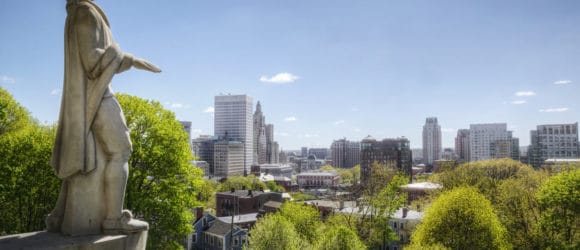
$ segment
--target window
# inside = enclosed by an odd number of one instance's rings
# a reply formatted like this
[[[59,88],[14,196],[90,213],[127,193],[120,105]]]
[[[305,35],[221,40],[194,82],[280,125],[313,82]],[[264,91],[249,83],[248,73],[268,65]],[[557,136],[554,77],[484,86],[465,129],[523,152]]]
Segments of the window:
[[[239,237],[234,237],[234,246],[238,246],[239,244]]]

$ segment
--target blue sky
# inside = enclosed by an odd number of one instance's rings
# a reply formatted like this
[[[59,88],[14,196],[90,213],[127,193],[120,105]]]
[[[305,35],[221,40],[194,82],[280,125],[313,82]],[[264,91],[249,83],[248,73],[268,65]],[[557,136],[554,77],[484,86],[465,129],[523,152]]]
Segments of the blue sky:
[[[209,1],[97,0],[110,19],[114,37],[123,50],[147,59],[163,69],[161,75],[134,70],[115,76],[112,87],[117,91],[159,101],[176,113],[178,119],[192,121],[193,135],[214,133],[212,111],[213,96],[220,93],[247,94],[261,101],[267,122],[275,125],[276,137],[283,149],[297,149],[302,146],[328,147],[333,139],[346,138],[358,141],[369,134],[377,138],[407,136],[413,147],[420,147],[422,127],[427,116],[437,116],[443,129],[443,145],[451,147],[458,128],[468,128],[470,123],[506,122],[524,146],[529,144],[529,131],[539,124],[577,122],[580,118],[580,1],[345,1],[213,0]],[[27,1],[1,0],[0,5],[0,86],[7,89],[40,121],[52,123],[58,118],[63,74],[63,35],[65,16],[65,0],[37,0]]]

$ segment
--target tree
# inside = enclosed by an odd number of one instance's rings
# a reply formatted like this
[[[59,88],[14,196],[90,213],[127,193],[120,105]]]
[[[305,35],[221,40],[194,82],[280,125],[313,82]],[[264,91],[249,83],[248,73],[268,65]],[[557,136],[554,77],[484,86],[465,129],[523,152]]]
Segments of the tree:
[[[227,178],[224,182],[219,185],[218,190],[220,192],[230,191],[232,188],[237,190],[248,189],[255,190],[264,189],[268,189],[265,183],[262,182],[255,176],[251,174],[247,176],[231,176]]]
[[[130,168],[125,200],[126,207],[150,223],[148,246],[153,249],[172,249],[181,248],[179,242],[193,231],[191,223],[194,219],[190,209],[200,204],[195,200],[203,185],[202,171],[190,164],[192,156],[186,134],[172,112],[163,109],[159,102],[149,101],[131,95],[118,94],[117,98],[122,106],[131,135],[133,150],[129,163]]]
[[[530,166],[510,159],[494,159],[490,160],[465,163],[453,169],[448,170],[432,176],[431,180],[442,184],[445,190],[450,190],[462,186],[469,186],[476,187],[480,193],[485,195],[494,205],[498,202],[495,200],[499,197],[498,188],[502,181],[512,178],[520,178],[532,174],[534,171]]]
[[[248,248],[258,250],[297,250],[310,247],[305,241],[301,240],[299,235],[294,228],[294,226],[289,221],[276,212],[275,214],[269,214],[259,220],[250,231],[249,243]]]
[[[22,128],[16,131],[12,130],[0,136],[0,192],[0,224],[0,235],[37,231],[45,229],[44,217],[54,208],[59,191],[61,182],[56,176],[53,169],[49,164],[53,146],[55,134],[54,127],[41,126],[36,124],[21,124]]]
[[[427,211],[423,219],[422,223],[418,225],[412,237],[412,241],[413,245],[418,245],[427,246],[439,244],[452,249],[505,249],[511,247],[507,240],[506,229],[502,226],[489,201],[475,189],[471,187],[460,187],[444,193],[437,198],[432,206]]]
[[[507,179],[501,182],[498,187],[498,196],[496,200],[497,204],[492,204],[494,207],[502,224],[506,227],[510,241],[514,248],[521,249],[540,249],[542,242],[541,237],[544,233],[539,230],[540,209],[535,196],[541,185],[545,180],[547,176],[544,172],[539,171],[519,178],[513,178]]]
[[[320,214],[318,210],[314,207],[302,204],[289,202],[285,202],[281,207],[280,211],[280,215],[289,221],[294,227],[294,228],[301,238],[310,244],[314,244],[318,239],[320,235],[320,230],[322,226],[322,222],[320,220]]]
[[[541,209],[541,225],[542,231],[547,235],[544,239],[546,246],[555,249],[580,249],[580,169],[575,170],[565,171],[555,176],[549,178],[542,186],[537,195],[537,199]]]
[[[316,249],[324,250],[339,249],[347,250],[352,249],[366,249],[366,247],[361,241],[358,236],[354,231],[347,227],[342,225],[340,226],[336,226],[328,227],[322,237],[318,242],[316,246]]]
[[[10,93],[1,87],[0,88],[0,136],[7,133],[12,131],[16,131],[25,127],[32,123],[32,119],[27,110],[18,103],[14,99]]]

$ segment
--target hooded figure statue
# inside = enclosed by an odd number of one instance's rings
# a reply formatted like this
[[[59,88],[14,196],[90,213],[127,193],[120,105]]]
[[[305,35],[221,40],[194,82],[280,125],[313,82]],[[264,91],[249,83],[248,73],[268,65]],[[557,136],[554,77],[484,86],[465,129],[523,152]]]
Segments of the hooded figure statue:
[[[55,143],[51,161],[58,177],[62,179],[63,183],[55,209],[47,217],[47,227],[49,231],[73,235],[108,233],[125,233],[149,229],[147,223],[133,219],[130,211],[122,209],[125,189],[128,175],[128,162],[131,151],[131,144],[128,130],[123,113],[110,85],[114,75],[127,70],[133,67],[154,72],[160,72],[159,68],[144,60],[121,51],[118,45],[114,43],[108,20],[101,8],[90,0],[67,0],[67,15],[65,27],[65,68],[61,107]]]

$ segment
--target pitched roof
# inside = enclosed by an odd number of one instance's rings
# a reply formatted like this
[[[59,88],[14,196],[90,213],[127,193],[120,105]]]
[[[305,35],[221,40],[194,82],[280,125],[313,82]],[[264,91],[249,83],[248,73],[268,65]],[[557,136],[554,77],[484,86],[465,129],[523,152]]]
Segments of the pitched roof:
[[[206,232],[217,235],[224,236],[230,232],[231,226],[229,223],[226,223],[220,220],[215,220],[210,227],[210,228],[207,229]]]

